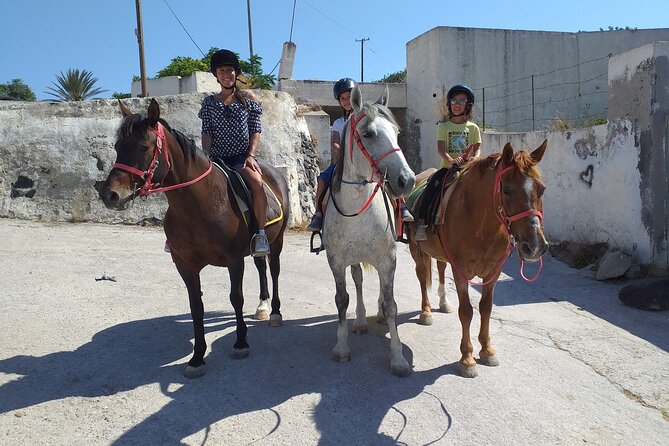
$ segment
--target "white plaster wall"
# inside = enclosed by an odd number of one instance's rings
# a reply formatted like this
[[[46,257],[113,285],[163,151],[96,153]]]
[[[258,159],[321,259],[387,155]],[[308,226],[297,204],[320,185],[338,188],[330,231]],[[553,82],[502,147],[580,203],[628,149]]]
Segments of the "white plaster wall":
[[[316,152],[318,156],[319,167],[322,170],[331,164],[330,124],[330,118],[328,114],[322,111],[314,111],[303,114],[313,142],[315,142]]]
[[[289,93],[299,103],[305,103],[316,104],[320,106],[329,106],[336,107],[340,104],[334,99],[333,92],[333,88],[336,81],[298,80],[285,79],[279,80],[278,89]],[[373,82],[358,83],[365,101],[373,102],[377,100],[381,94],[385,85],[389,87],[389,102],[388,106],[391,108],[404,108],[407,106],[406,99],[406,86],[402,83],[390,83],[386,84]]]
[[[484,154],[501,150],[508,141],[516,150],[523,149],[530,151],[539,146],[544,139],[548,138],[548,147],[545,155],[539,166],[547,188],[543,199],[544,211],[544,225],[547,236],[551,242],[569,241],[584,243],[606,242],[631,254],[637,263],[649,263],[653,259],[650,237],[641,219],[642,204],[640,186],[641,177],[637,167],[639,159],[639,149],[636,145],[631,123],[627,120],[611,124],[560,132],[532,132],[521,134],[484,132],[482,146]],[[592,165],[592,187],[588,186],[584,180],[589,165]]]
[[[452,85],[459,83],[468,83],[477,93],[477,104],[474,109],[474,120],[481,124],[483,116],[481,87],[503,84],[486,90],[486,127],[517,131],[531,131],[531,84],[530,75],[535,74],[535,129],[548,128],[552,117],[591,120],[596,116],[605,116],[608,103],[607,53],[617,54],[656,40],[669,40],[669,28],[646,30],[630,30],[575,33],[444,27],[437,27],[419,36],[407,43],[407,114],[417,128],[423,168],[434,166],[439,160],[435,153],[436,141],[436,123],[441,117],[438,112],[438,103]],[[501,113],[491,113],[500,109],[505,111]],[[497,101],[492,98],[507,96]],[[551,72],[545,76],[538,75]]]

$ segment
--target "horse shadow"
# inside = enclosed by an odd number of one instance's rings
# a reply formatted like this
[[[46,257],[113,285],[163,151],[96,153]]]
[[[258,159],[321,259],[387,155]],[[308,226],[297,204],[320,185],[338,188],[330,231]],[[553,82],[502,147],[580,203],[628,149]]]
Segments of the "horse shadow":
[[[320,437],[320,444],[396,444],[408,422],[401,403],[424,393],[429,395],[440,423],[434,423],[427,442],[446,436],[452,421],[445,404],[425,389],[445,374],[456,374],[455,363],[424,371],[416,371],[404,380],[389,374],[389,342],[384,332],[350,337],[352,361],[346,364],[333,363],[328,357],[336,339],[336,321],[333,315],[285,321],[283,328],[269,328],[265,322],[249,321],[249,338],[252,349],[250,357],[243,360],[230,359],[229,354],[235,341],[234,314],[206,313],[205,318],[208,341],[213,332],[221,336],[213,341],[207,357],[208,373],[198,380],[187,380],[182,374],[185,362],[192,352],[192,326],[189,315],[169,316],[123,323],[100,331],[87,343],[72,351],[64,351],[41,356],[16,356],[0,361],[0,372],[18,374],[23,376],[0,387],[0,414],[67,397],[102,397],[156,383],[170,401],[159,410],[128,430],[114,442],[118,444],[179,444],[189,436],[202,432],[207,436],[213,425],[239,415],[259,412],[263,422],[250,432],[248,442],[262,440],[279,442],[291,425],[283,426],[283,420],[297,415],[291,407],[281,407],[285,402],[300,400],[303,395],[320,394],[320,400],[315,405],[310,401],[304,415],[311,417]],[[404,424],[394,436],[378,432],[389,413],[399,414]],[[405,356],[412,365],[413,351],[404,345]],[[398,315],[398,323],[408,320],[412,315]]]
[[[503,268],[503,273],[514,279],[498,281],[495,290],[495,304],[499,306],[539,303],[553,303],[566,301],[571,303],[580,311],[585,311],[659,347],[665,351],[669,351],[669,336],[665,336],[669,328],[669,321],[664,312],[650,312],[640,310],[623,305],[617,297],[621,288],[630,282],[625,280],[596,281],[593,273],[586,269],[580,270],[571,268],[551,256],[544,256],[543,269],[535,282],[526,282],[521,276],[518,255],[514,252]],[[532,278],[538,270],[538,264],[525,264],[525,277]]]

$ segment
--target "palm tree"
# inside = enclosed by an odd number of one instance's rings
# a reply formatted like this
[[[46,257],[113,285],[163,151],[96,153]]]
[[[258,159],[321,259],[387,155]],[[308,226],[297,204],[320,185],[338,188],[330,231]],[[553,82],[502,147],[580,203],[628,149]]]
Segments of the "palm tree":
[[[59,101],[82,101],[109,90],[103,90],[99,88],[94,88],[97,78],[94,78],[92,72],[85,70],[80,71],[77,69],[68,69],[66,73],[61,72],[60,75],[56,75],[57,82],[53,82],[55,88],[50,87],[45,93],[53,96]]]

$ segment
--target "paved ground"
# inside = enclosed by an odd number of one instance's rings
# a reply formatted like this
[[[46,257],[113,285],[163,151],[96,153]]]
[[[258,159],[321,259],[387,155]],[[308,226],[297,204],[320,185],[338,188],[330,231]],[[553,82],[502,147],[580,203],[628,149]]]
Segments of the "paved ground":
[[[185,289],[167,254],[162,252],[164,237],[159,229],[100,225],[50,225],[0,219],[0,305],[0,444],[151,444],[232,445],[263,444],[382,445],[388,444],[513,445],[669,445],[669,312],[643,312],[619,304],[616,293],[625,283],[597,283],[588,272],[579,272],[547,257],[540,280],[530,285],[519,279],[517,259],[509,259],[497,287],[491,332],[501,363],[497,368],[479,366],[479,377],[469,380],[456,375],[460,330],[457,314],[435,314],[433,327],[418,326],[419,291],[408,249],[401,245],[396,278],[396,296],[401,314],[399,332],[414,373],[405,380],[389,375],[389,344],[384,327],[372,323],[369,335],[351,337],[352,362],[340,365],[328,359],[336,337],[333,282],[325,256],[309,254],[306,233],[289,233],[283,256],[281,286],[284,327],[277,328],[249,319],[250,358],[230,360],[234,330],[227,271],[208,267],[203,273],[208,345],[208,374],[192,382],[182,377],[183,365],[191,353],[192,331]],[[247,314],[257,305],[257,274],[248,267],[245,284]],[[365,274],[368,308],[374,308],[378,290],[374,272]],[[93,280],[103,272],[116,277],[117,282]]]

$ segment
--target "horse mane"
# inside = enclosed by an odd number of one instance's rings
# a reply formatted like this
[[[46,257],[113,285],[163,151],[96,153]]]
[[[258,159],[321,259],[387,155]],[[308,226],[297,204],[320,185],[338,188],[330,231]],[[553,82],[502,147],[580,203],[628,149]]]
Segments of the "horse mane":
[[[140,139],[149,129],[148,118],[146,113],[138,113],[127,116],[122,122],[117,132],[117,139],[122,139],[135,138]],[[193,139],[187,136],[181,132],[172,128],[164,119],[160,118],[159,121],[170,134],[175,138],[183,153],[186,161],[195,159],[197,152],[197,147]]]
[[[520,173],[531,178],[543,185],[540,173],[529,153],[523,150],[514,153],[513,159]],[[468,171],[475,172],[480,176],[483,176],[487,171],[494,170],[502,154],[501,152],[494,152],[485,157],[471,160],[467,165]]]
[[[342,180],[342,168],[346,149],[348,132],[350,131],[350,117],[346,121],[342,131],[342,136],[340,140],[340,149],[335,161],[337,165],[333,177],[332,182],[330,187],[335,191],[339,191]],[[373,104],[365,103],[361,111],[368,117],[370,122],[379,117],[385,118],[395,126],[399,128],[399,126],[394,116],[388,107],[378,103]]]

